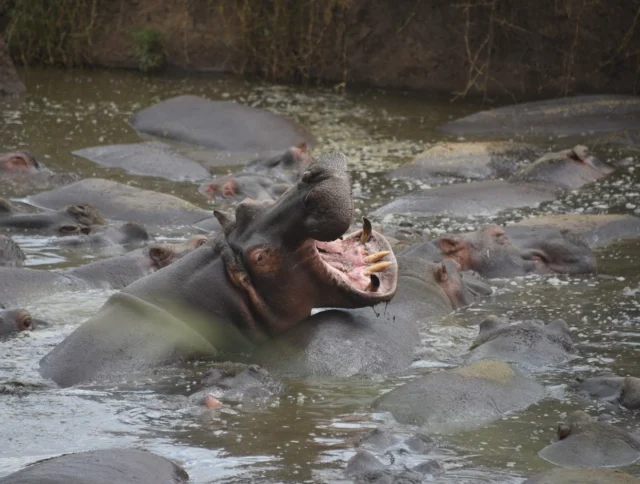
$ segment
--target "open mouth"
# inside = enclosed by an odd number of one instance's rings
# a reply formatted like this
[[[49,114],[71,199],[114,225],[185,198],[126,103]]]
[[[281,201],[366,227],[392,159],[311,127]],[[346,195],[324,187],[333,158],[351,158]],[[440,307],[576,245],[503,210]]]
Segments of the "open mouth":
[[[391,300],[396,291],[398,279],[398,271],[396,259],[390,246],[384,236],[374,231],[369,220],[363,217],[363,229],[331,242],[314,241],[318,259],[329,276],[340,287],[373,303]]]

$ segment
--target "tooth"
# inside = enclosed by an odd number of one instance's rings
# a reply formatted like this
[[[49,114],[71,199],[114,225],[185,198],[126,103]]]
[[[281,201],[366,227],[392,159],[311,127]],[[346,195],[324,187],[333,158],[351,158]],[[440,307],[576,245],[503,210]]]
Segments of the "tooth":
[[[370,283],[367,287],[366,290],[372,292],[376,292],[380,286],[380,281],[379,279],[376,275],[372,274],[370,276]]]
[[[369,241],[371,237],[372,227],[371,222],[365,217],[363,217],[363,227],[362,232],[360,236],[360,239],[361,243],[365,243]]]
[[[364,262],[367,263],[374,263],[379,261],[385,257],[390,254],[390,251],[382,251],[375,253],[364,258]]]
[[[363,272],[364,275],[367,276],[374,273],[383,271],[385,269],[393,264],[393,262],[387,261],[382,261],[384,262],[379,262],[370,266],[367,267]]]

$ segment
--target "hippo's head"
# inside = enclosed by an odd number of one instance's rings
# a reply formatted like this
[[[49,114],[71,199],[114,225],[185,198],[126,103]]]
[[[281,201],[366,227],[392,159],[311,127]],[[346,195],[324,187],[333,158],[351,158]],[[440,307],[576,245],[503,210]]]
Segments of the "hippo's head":
[[[35,325],[33,320],[29,312],[22,309],[16,310],[0,310],[0,336],[5,336],[13,333],[25,331],[32,331]]]
[[[65,207],[62,211],[65,216],[60,220],[64,220],[55,227],[55,232],[62,236],[67,236],[86,235],[90,234],[96,225],[103,226],[108,224],[99,211],[89,204],[84,204],[80,205],[73,205]]]
[[[169,244],[154,244],[149,246],[148,251],[148,256],[151,262],[151,266],[152,270],[158,270],[167,266],[208,242],[208,237],[203,235],[196,235],[189,240],[183,243]]]
[[[255,160],[246,165],[247,171],[262,172],[266,172],[288,181],[295,181],[314,161],[313,157],[308,153],[307,143],[303,142],[295,146],[288,148],[284,153],[268,158]]]
[[[595,259],[589,248],[578,236],[566,231],[555,230],[555,234],[544,235],[533,233],[527,237],[517,238],[515,243],[505,234],[505,230],[496,225],[488,225],[475,232],[459,235],[443,236],[435,241],[444,256],[456,260],[463,270],[472,270],[487,278],[524,276],[533,273],[543,274],[554,273],[586,273],[595,272]],[[534,233],[537,229],[526,228]]]
[[[227,275],[234,286],[245,295],[253,318],[272,331],[282,331],[308,317],[313,307],[333,307],[354,308],[374,305],[392,299],[397,286],[398,274],[395,258],[385,238],[372,230],[370,222],[364,218],[364,229],[345,236],[353,215],[350,178],[347,169],[347,159],[342,153],[325,155],[306,169],[297,182],[275,202],[258,202],[245,199],[236,209],[235,220],[219,212],[214,212],[224,230],[225,247],[222,253]]]
[[[457,309],[471,304],[477,297],[491,294],[492,290],[479,276],[470,272],[461,272],[459,264],[455,260],[447,259],[439,263],[431,264],[435,280],[447,296],[453,308]]]
[[[274,200],[288,189],[292,185],[279,182],[266,175],[251,173],[242,173],[234,175],[230,175],[216,178],[199,186],[199,191],[210,200],[216,200],[220,199],[234,201],[238,201],[248,198],[256,200]]]
[[[41,166],[35,158],[29,152],[12,152],[8,153],[0,154],[0,172],[11,174],[23,175],[36,173],[41,170]]]

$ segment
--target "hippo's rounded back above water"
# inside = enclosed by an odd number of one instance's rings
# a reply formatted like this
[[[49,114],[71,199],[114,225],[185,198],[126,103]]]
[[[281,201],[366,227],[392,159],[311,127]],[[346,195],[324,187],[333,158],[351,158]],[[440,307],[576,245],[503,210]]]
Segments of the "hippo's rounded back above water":
[[[65,455],[36,462],[19,471],[0,479],[0,484],[140,484],[145,483],[152,484],[184,484],[188,482],[189,477],[186,471],[169,460],[149,452],[135,449],[107,449]]]
[[[134,128],[145,134],[210,148],[222,151],[254,153],[260,155],[274,151],[280,151],[304,142],[311,146],[315,145],[315,139],[307,132],[290,121],[274,113],[236,103],[224,101],[213,101],[193,95],[184,95],[169,99],[138,112],[131,117],[130,122]]]
[[[439,130],[457,135],[492,134],[502,135],[559,136],[568,136],[594,132],[620,131],[630,129],[640,129],[640,98],[636,96],[610,95],[587,95],[519,104],[479,112],[463,118],[452,121],[442,126]]]
[[[595,469],[555,469],[534,476],[526,480],[523,484],[640,484],[640,480],[630,474],[615,470]]]
[[[124,221],[131,221],[153,225],[188,225],[210,217],[210,212],[205,211],[186,201],[174,196],[153,191],[141,189],[108,180],[89,178],[46,192],[29,197],[28,201],[33,205],[54,210],[58,210],[70,204],[84,203],[88,201],[108,219]]]

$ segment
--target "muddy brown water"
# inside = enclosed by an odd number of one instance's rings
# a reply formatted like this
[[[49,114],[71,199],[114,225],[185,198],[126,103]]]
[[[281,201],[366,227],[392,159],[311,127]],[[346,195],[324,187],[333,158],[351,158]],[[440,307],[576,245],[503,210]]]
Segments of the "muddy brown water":
[[[341,472],[354,451],[353,443],[369,429],[383,425],[407,436],[413,429],[394,424],[389,415],[373,413],[370,404],[378,395],[406,381],[405,377],[288,380],[286,393],[260,406],[229,406],[221,414],[205,416],[184,404],[184,396],[195,390],[206,363],[186,367],[162,369],[152,380],[114,387],[59,389],[38,375],[37,361],[103,304],[111,292],[95,290],[33,300],[25,294],[25,308],[53,325],[0,343],[0,385],[17,381],[27,389],[22,395],[0,395],[0,475],[8,474],[36,460],[70,452],[113,447],[140,447],[177,461],[187,469],[194,483],[223,482],[350,482]],[[55,171],[74,171],[86,177],[101,177],[174,194],[206,208],[213,208],[199,196],[196,185],[127,174],[117,169],[107,169],[71,155],[73,150],[95,145],[135,142],[143,139],[125,122],[134,111],[177,94],[194,94],[216,99],[234,100],[280,113],[308,127],[319,139],[317,150],[340,149],[350,156],[357,210],[363,214],[420,183],[390,182],[382,175],[444,137],[434,129],[448,120],[481,109],[473,102],[452,104],[447,100],[373,89],[340,93],[328,88],[302,88],[203,76],[146,77],[133,72],[37,70],[20,71],[30,92],[19,101],[0,100],[0,150],[28,149]],[[556,424],[571,410],[583,407],[564,392],[564,385],[576,376],[611,371],[640,377],[640,242],[631,240],[598,251],[600,270],[611,277],[530,277],[493,282],[496,294],[422,330],[419,357],[407,377],[456,364],[476,335],[476,324],[490,312],[515,318],[566,319],[581,357],[537,377],[548,386],[548,398],[533,407],[476,430],[442,438],[440,448],[410,464],[437,458],[446,471],[428,482],[449,483],[519,483],[532,474],[553,467],[536,455],[552,438]],[[632,167],[613,177],[535,209],[509,211],[492,219],[413,218],[389,217],[382,221],[390,233],[398,227],[429,237],[445,231],[471,230],[488,221],[503,223],[543,213],[637,213],[640,202],[640,180]],[[35,268],[63,268],[82,264],[113,253],[55,248],[47,237],[16,236],[28,256],[28,264]],[[618,424],[637,432],[640,422],[637,414],[626,412],[617,418]],[[156,233],[158,240],[182,240],[193,234],[182,229]],[[579,140],[589,145],[593,140],[546,139],[538,142],[550,148],[564,148]],[[606,159],[631,154],[605,151],[598,154]],[[586,409],[594,416],[608,411],[600,405]],[[640,463],[625,470],[640,474]]]

